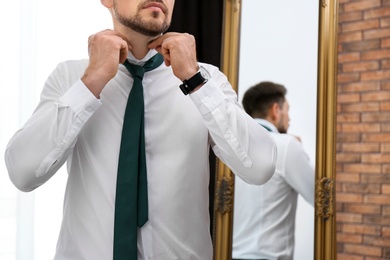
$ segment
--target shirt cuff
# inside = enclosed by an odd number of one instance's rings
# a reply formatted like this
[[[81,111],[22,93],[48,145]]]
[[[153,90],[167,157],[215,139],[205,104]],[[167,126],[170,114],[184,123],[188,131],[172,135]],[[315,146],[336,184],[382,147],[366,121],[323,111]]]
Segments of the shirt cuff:
[[[216,85],[213,79],[209,79],[202,87],[195,92],[189,95],[198,108],[201,114],[204,115],[215,109],[223,102],[224,98],[224,94],[222,90]]]
[[[101,101],[95,97],[89,89],[84,84],[80,78],[60,99],[60,103],[64,106],[69,107],[74,111],[76,115],[85,114],[83,113],[87,112],[87,114],[92,113],[98,109],[101,105]]]

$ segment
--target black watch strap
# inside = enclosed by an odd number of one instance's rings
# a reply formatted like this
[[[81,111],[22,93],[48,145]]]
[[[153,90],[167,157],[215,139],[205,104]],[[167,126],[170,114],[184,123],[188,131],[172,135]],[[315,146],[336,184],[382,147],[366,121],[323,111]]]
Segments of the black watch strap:
[[[188,95],[190,93],[196,88],[200,85],[205,83],[208,81],[202,75],[200,71],[199,70],[196,74],[189,79],[182,82],[184,83],[180,85],[180,88],[184,94],[184,95]]]

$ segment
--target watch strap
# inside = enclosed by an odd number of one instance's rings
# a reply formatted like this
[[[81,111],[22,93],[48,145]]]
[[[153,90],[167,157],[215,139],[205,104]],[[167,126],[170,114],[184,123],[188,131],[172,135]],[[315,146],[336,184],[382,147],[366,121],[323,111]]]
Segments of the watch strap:
[[[182,91],[184,95],[188,95],[190,93],[196,88],[202,84],[206,83],[207,82],[207,78],[206,80],[202,75],[200,70],[196,74],[189,79],[188,80],[184,80],[183,82],[184,83],[179,86]]]

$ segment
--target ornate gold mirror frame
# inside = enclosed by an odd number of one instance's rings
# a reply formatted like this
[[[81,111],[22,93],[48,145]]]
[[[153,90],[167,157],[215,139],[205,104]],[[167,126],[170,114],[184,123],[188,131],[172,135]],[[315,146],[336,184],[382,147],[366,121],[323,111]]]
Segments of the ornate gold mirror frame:
[[[316,153],[316,186],[314,260],[336,260],[335,201],[335,142],[336,92],[337,58],[337,44],[338,0],[320,0],[319,7],[319,34],[318,53],[317,120]],[[217,165],[214,222],[214,260],[230,260],[232,248],[232,227],[234,200],[234,174],[222,162],[218,161]],[[233,87],[238,91],[239,42],[240,29],[241,0],[225,0],[224,7],[224,19],[222,55],[222,70],[227,76]]]

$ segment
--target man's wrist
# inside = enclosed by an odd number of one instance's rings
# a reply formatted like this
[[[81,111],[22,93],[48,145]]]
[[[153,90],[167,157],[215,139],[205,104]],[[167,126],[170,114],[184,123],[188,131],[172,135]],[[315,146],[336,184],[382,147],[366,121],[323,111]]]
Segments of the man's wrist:
[[[184,83],[179,86],[185,96],[192,93],[197,90],[201,87],[207,82],[210,77],[209,73],[202,67],[201,66],[197,73],[190,78],[183,81],[183,82]]]

